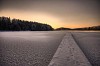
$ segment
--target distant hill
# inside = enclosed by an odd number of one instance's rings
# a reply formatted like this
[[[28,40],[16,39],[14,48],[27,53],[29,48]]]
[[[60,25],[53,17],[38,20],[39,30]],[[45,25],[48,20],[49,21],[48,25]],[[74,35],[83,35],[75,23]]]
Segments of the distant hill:
[[[10,19],[10,16],[9,18],[7,17],[0,17],[0,31],[48,31],[53,30],[52,26],[51,26],[47,24],[40,23],[36,22],[28,21],[17,19]]]
[[[76,28],[73,30],[100,30],[100,25],[96,26],[88,27],[80,28]]]
[[[72,30],[69,28],[61,27],[56,29],[54,30]]]
[[[100,30],[100,25],[96,26],[89,27],[77,28],[73,28],[75,29],[67,28],[63,27],[55,29],[56,30]]]

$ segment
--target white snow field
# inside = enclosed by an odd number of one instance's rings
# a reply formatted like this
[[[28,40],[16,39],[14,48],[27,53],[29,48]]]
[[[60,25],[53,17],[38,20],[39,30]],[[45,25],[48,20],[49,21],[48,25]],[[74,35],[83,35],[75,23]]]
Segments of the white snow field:
[[[62,39],[66,33],[65,31],[39,31],[33,32],[27,31],[29,32],[25,31],[27,32],[0,32],[0,66],[48,66],[49,63],[57,49]]]
[[[96,32],[82,31],[22,31],[18,32],[17,31],[13,32],[0,32],[0,66],[100,66],[100,36],[100,32]]]
[[[93,66],[100,66],[100,31],[98,32],[72,32],[74,38],[78,45],[84,53],[85,55]]]

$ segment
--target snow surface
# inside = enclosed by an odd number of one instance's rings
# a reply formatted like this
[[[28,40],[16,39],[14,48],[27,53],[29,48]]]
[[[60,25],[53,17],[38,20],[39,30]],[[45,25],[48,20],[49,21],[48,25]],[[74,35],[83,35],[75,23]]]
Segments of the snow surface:
[[[56,52],[53,57],[53,58],[49,64],[48,66],[91,66],[91,65],[86,57],[76,43],[73,38],[71,34],[72,33],[66,33],[66,34],[58,48]]]
[[[95,66],[99,66],[100,60],[100,32],[90,31],[91,32],[86,31],[82,32],[84,31],[22,31],[18,32],[14,31],[16,32],[0,32],[0,66],[91,66],[91,64]]]
[[[100,32],[72,32],[73,36],[75,39],[78,45],[82,50],[90,62],[93,66],[100,66]]]
[[[27,31],[29,32],[0,32],[0,66],[47,66],[51,60],[59,45],[62,39],[66,33],[65,31],[39,31],[33,32]]]

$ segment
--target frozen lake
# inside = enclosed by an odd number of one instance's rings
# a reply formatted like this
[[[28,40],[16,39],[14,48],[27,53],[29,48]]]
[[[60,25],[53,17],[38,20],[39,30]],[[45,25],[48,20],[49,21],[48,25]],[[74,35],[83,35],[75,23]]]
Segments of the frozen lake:
[[[89,61],[92,65],[99,66],[100,60],[100,32],[95,32],[89,31],[91,32],[86,31],[82,32],[84,31],[22,31],[18,32],[0,32],[0,66],[48,66],[48,65],[50,62],[62,40],[66,34],[66,33],[70,33],[76,42],[77,44],[83,52]],[[66,39],[66,40],[68,39],[68,41],[70,42],[72,41],[69,41],[69,38]],[[64,48],[66,48],[65,46]],[[70,54],[69,55],[70,57]]]
[[[72,34],[76,42],[83,52],[93,66],[100,66],[100,32],[72,32]]]
[[[62,39],[66,33],[65,31],[60,31],[62,32],[58,31],[39,31],[41,32],[35,31],[37,32],[0,32],[0,66],[47,66],[52,58],[58,47]]]

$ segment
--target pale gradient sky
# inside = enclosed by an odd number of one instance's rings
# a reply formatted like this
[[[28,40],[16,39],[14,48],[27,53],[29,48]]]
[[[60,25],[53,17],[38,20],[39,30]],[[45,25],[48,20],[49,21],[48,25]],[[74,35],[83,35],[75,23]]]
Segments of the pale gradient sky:
[[[2,0],[0,3],[0,16],[4,16],[8,17],[21,19],[23,20],[36,21],[38,22],[50,24],[51,26],[55,28],[62,27],[75,28],[82,27],[86,27],[91,26],[100,25],[100,1],[98,0]]]

